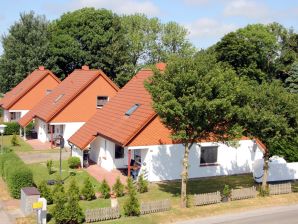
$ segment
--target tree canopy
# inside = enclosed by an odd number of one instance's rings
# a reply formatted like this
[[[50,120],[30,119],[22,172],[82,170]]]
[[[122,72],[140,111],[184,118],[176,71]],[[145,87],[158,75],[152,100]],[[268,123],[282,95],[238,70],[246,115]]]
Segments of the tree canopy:
[[[31,72],[40,65],[46,64],[48,53],[48,48],[49,42],[48,38],[49,34],[48,31],[49,21],[43,16],[35,15],[34,11],[27,13],[23,13],[20,15],[20,19],[11,26],[7,34],[2,36],[3,53],[0,59],[0,92],[6,92],[16,85],[25,78],[27,74]]]

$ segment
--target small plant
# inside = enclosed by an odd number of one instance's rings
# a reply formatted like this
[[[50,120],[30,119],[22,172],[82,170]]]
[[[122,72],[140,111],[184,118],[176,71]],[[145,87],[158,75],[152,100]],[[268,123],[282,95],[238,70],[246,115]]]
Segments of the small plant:
[[[80,167],[81,163],[80,158],[78,157],[70,157],[68,160],[68,162],[69,168],[74,169]]]
[[[79,187],[78,187],[76,182],[74,178],[72,178],[68,191],[68,196],[70,196],[76,199],[77,200],[81,199],[80,198],[80,191]]]
[[[53,161],[51,160],[47,160],[47,161],[46,165],[48,170],[48,174],[51,175],[53,172],[52,168],[53,166]]]
[[[102,181],[102,183],[100,189],[101,194],[103,198],[107,199],[110,198],[110,187],[105,179]]]
[[[51,191],[46,182],[47,181],[42,181],[38,187],[38,189],[41,195],[39,195],[47,200],[47,204],[52,204],[53,202],[52,192]]]
[[[268,187],[264,190],[261,186],[259,189],[259,194],[262,198],[263,197],[269,196],[269,191]]]
[[[137,184],[138,188],[138,192],[143,193],[148,192],[148,181],[144,179],[143,174],[139,176]]]
[[[14,133],[11,139],[11,145],[14,146],[19,146],[19,144],[20,146],[19,141],[15,133]]]
[[[89,201],[94,199],[95,197],[94,187],[93,186],[89,178],[90,177],[87,177],[84,182],[84,185],[82,189],[81,193],[84,199],[84,200],[88,200]]]
[[[119,177],[117,177],[116,181],[112,188],[113,192],[115,193],[117,197],[122,197],[124,194],[124,186],[121,182]]]
[[[127,180],[127,183],[128,197],[124,203],[124,212],[126,216],[139,216],[140,214],[140,204],[137,196],[137,192],[134,185],[131,177],[130,176]]]
[[[231,189],[229,185],[225,185],[222,193],[223,198],[228,199],[230,197],[231,193]]]

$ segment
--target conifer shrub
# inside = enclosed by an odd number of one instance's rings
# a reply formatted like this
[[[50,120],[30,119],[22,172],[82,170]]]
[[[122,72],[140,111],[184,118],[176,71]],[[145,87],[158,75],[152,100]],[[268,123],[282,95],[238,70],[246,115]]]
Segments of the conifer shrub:
[[[20,146],[19,141],[15,133],[14,133],[11,139],[11,145],[14,146],[19,146],[19,144]]]
[[[124,214],[127,216],[139,216],[140,214],[140,204],[138,198],[137,192],[135,187],[133,183],[133,181],[131,177],[130,176],[127,180],[127,186],[128,196],[125,202],[124,203]]]
[[[143,174],[139,176],[137,184],[138,188],[138,192],[143,193],[148,192],[148,181],[144,179]]]
[[[38,187],[39,193],[40,191],[40,196],[46,199],[47,200],[47,204],[52,204],[53,202],[53,198],[52,193],[46,182],[47,181],[42,181]]]
[[[51,213],[56,224],[62,224],[67,223],[67,217],[65,213],[65,207],[67,200],[66,193],[65,195],[64,189],[63,191],[59,191],[55,192],[54,190],[55,195],[54,198],[54,205],[51,210]]]
[[[104,199],[106,199],[110,198],[110,189],[111,191],[110,187],[105,179],[104,179],[101,184],[100,189],[101,194]]]
[[[117,197],[122,197],[124,194],[124,186],[121,182],[119,177],[117,177],[116,181],[112,188],[113,192],[115,193]]]
[[[95,199],[95,191],[92,183],[91,182],[89,177],[87,177],[84,182],[84,185],[82,189],[81,193],[84,199],[84,200],[88,200],[89,201]]]
[[[50,176],[53,172],[52,168],[53,166],[53,161],[51,160],[47,160],[46,164],[48,172],[48,173]]]
[[[71,195],[72,197],[77,199],[78,201],[80,198],[80,190],[74,178],[72,178],[72,179],[69,186],[68,195]]]

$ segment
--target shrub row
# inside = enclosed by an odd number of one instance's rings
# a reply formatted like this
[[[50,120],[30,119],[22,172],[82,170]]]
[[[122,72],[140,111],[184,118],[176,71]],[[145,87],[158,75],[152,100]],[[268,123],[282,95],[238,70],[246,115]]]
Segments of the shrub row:
[[[2,177],[7,183],[8,188],[12,197],[19,199],[21,194],[21,188],[26,187],[33,186],[33,176],[32,172],[15,153],[11,151],[6,151],[5,153],[0,155],[0,172]]]
[[[5,129],[4,135],[9,135],[18,134],[20,129],[20,125],[16,122],[4,122],[3,125],[4,123],[7,127]],[[32,122],[28,124],[26,128],[26,134],[28,135],[31,130],[33,129],[34,125],[34,123]]]

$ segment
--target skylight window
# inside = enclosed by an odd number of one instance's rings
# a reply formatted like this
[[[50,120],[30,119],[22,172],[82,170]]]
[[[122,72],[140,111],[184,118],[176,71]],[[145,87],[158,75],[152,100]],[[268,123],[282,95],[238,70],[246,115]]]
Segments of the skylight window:
[[[131,116],[133,112],[137,110],[137,108],[141,105],[138,103],[136,104],[135,104],[124,114],[127,116]]]
[[[55,99],[54,103],[56,103],[66,94],[61,94]]]

